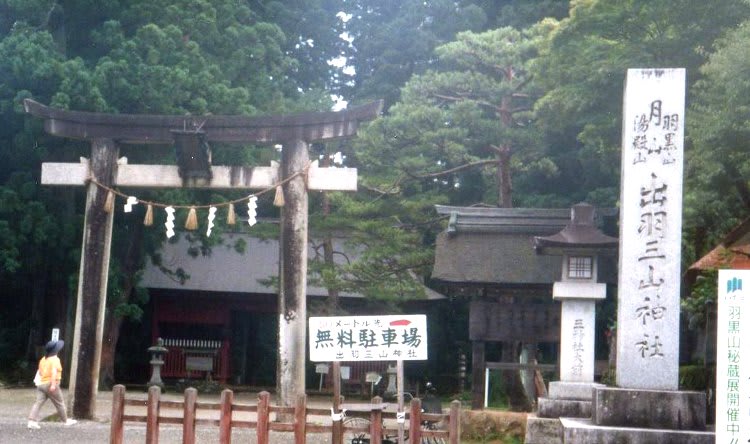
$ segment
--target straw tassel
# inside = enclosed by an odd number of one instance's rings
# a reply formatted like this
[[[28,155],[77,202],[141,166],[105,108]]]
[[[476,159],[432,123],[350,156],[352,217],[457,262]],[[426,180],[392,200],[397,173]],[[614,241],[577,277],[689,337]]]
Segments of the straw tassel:
[[[149,205],[148,203],[146,213],[144,219],[144,226],[152,226],[153,224],[153,207],[150,203]]]
[[[236,217],[234,205],[235,204],[231,203],[228,206],[227,224],[230,225],[235,225],[236,223]]]
[[[286,204],[285,203],[283,192],[283,189],[281,185],[280,185],[276,187],[274,201],[273,200],[273,205],[277,207],[282,207]]]
[[[188,214],[185,225],[185,229],[190,230],[195,230],[198,228],[197,215],[195,207],[191,207]]]
[[[114,207],[114,202],[115,198],[114,194],[112,190],[109,190],[105,200],[104,206],[104,210],[106,213],[110,213],[113,211]]]

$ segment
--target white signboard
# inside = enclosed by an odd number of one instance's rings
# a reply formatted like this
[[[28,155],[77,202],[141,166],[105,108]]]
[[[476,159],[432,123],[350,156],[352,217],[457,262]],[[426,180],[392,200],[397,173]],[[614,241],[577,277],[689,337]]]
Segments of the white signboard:
[[[617,385],[622,388],[668,390],[678,390],[680,294],[683,154],[683,136],[685,117],[685,69],[632,69],[628,71],[624,101],[622,155],[617,341]]]
[[[719,270],[718,287],[716,390],[716,443],[745,443],[750,442],[750,370],[750,340],[747,334],[750,329],[750,270]]]
[[[427,332],[425,315],[384,315],[382,316],[310,317],[309,325],[310,360],[317,362],[342,361],[378,361],[427,360]]]
[[[56,341],[59,340],[59,336],[60,330],[59,328],[53,328],[52,330],[51,339],[52,341]]]

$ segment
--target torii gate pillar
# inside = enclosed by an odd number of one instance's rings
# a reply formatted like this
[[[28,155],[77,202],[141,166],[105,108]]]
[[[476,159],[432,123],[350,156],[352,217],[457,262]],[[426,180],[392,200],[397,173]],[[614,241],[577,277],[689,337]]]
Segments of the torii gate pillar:
[[[291,406],[296,396],[305,392],[306,337],[306,299],[308,220],[308,194],[304,177],[299,175],[284,185],[284,195],[285,203],[281,211],[281,219],[279,275],[279,348],[277,366],[277,394],[281,404]],[[308,142],[297,140],[283,145],[281,161],[281,178],[285,179],[306,168],[308,164]]]
[[[71,375],[69,389],[69,401],[72,406],[72,415],[77,418],[90,419],[94,417],[95,404],[94,399],[97,394],[102,346],[101,340],[103,332],[113,220],[113,213],[105,210],[107,191],[92,183],[88,183],[85,218],[81,252],[75,324],[71,358]],[[90,162],[91,174],[102,184],[111,186],[114,180],[119,150],[113,139],[93,139],[91,143],[91,157]],[[95,325],[95,330],[89,327]]]

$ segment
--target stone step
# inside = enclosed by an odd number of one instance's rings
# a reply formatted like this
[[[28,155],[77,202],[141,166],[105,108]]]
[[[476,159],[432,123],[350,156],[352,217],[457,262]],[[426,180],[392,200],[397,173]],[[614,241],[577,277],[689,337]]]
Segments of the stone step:
[[[558,418],[541,418],[532,413],[527,416],[526,429],[524,443],[527,444],[562,444],[562,424]]]
[[[706,429],[706,395],[702,392],[659,390],[628,389],[611,387],[595,387],[594,392],[594,407],[592,413],[592,419],[595,424],[603,426],[626,427],[637,427],[650,429],[691,430],[702,431]]]
[[[592,400],[587,401],[566,399],[538,398],[537,416],[543,418],[558,418],[562,417],[585,418],[590,418],[592,413]]]
[[[563,431],[563,444],[581,444],[585,443],[610,444],[715,444],[715,436],[714,432],[681,430],[635,428],[621,427],[597,426],[587,419],[569,418],[561,418],[560,420]]]
[[[593,398],[593,389],[599,387],[605,387],[604,385],[591,382],[578,382],[552,381],[549,384],[549,393],[548,397],[554,399],[569,399],[587,401],[591,401]]]

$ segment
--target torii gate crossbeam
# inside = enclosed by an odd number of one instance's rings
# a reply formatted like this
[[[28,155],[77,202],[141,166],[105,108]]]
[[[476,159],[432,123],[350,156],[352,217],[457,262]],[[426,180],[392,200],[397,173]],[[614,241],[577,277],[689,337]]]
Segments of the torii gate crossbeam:
[[[244,116],[179,116],[108,114],[60,110],[26,99],[24,105],[26,112],[43,119],[46,132],[55,136],[86,140],[91,143],[91,157],[87,164],[43,164],[43,183],[53,185],[75,185],[90,174],[101,184],[107,186],[181,186],[175,179],[176,167],[160,165],[118,165],[119,144],[173,143],[175,130],[202,130],[207,141],[283,145],[280,167],[211,167],[215,178],[204,186],[216,188],[254,188],[273,180],[287,180],[284,186],[285,207],[282,211],[280,251],[279,330],[279,396],[283,405],[292,405],[297,395],[305,390],[306,289],[307,253],[307,189],[356,190],[356,170],[311,167],[306,178],[298,174],[308,167],[308,146],[311,142],[326,141],[355,136],[360,122],[375,119],[382,110],[382,100],[340,112],[309,113],[283,116],[248,117]],[[72,415],[79,418],[92,418],[94,414],[100,364],[113,216],[105,210],[106,191],[90,181],[88,186],[78,290],[71,370],[70,398]],[[161,170],[162,176],[153,176],[154,167]]]

